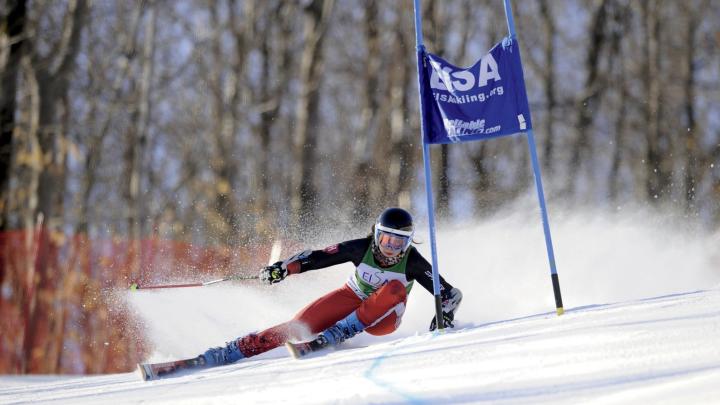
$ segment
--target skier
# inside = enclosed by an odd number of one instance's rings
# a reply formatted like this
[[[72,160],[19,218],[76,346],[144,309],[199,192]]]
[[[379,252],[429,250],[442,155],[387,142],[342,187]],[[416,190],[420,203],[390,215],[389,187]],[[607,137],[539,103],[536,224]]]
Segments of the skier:
[[[242,359],[260,354],[280,346],[289,341],[307,341],[301,344],[287,346],[293,350],[300,350],[300,354],[338,344],[363,331],[376,336],[389,334],[396,330],[400,324],[409,292],[415,280],[432,294],[431,266],[411,244],[413,235],[413,223],[411,215],[401,208],[388,208],[382,212],[372,229],[372,233],[364,238],[347,241],[329,246],[322,250],[305,251],[260,270],[260,280],[268,285],[283,281],[288,276],[351,261],[357,268],[344,286],[319,298],[300,311],[292,320],[272,327],[256,334],[250,334],[227,343],[225,347],[210,348],[203,355],[205,366],[210,367],[232,363]],[[454,316],[463,297],[460,290],[452,286],[440,277],[444,327],[453,327]],[[429,327],[431,331],[437,329],[436,320],[434,316]]]

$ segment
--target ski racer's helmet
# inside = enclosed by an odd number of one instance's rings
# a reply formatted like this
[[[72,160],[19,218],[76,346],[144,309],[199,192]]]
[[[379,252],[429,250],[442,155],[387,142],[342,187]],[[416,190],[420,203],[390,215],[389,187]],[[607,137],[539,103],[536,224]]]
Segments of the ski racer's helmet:
[[[384,210],[378,218],[374,228],[374,241],[377,247],[387,256],[396,256],[404,254],[411,244],[414,231],[412,216],[406,210],[396,207],[392,207]]]

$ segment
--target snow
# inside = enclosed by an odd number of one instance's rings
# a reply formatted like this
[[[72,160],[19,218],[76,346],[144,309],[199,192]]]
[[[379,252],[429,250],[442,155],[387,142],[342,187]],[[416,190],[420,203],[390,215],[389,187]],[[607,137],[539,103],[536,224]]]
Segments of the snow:
[[[94,376],[0,376],[0,403],[168,403],[179,404],[256,403],[506,403],[511,404],[720,403],[720,287],[720,266],[717,255],[718,235],[668,224],[642,213],[609,216],[590,213],[563,216],[551,223],[566,314],[556,316],[540,221],[511,214],[463,228],[446,228],[438,237],[441,273],[465,293],[456,328],[442,333],[425,332],[433,312],[431,295],[418,286],[413,289],[403,323],[396,333],[381,338],[361,334],[340,348],[297,361],[288,357],[283,348],[228,366],[143,383],[137,373]],[[151,362],[191,356],[229,339],[286,320],[310,300],[342,284],[352,267],[339,266],[292,277],[273,287],[229,283],[193,289],[139,292],[125,296],[141,317],[155,346]],[[427,244],[419,247],[428,256]]]

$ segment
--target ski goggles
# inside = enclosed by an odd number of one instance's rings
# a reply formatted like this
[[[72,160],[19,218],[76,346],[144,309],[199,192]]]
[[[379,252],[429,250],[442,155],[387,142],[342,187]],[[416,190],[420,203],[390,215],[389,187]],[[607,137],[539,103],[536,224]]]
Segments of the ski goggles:
[[[410,245],[413,233],[412,231],[404,231],[385,227],[379,224],[376,224],[375,231],[375,240],[378,245],[393,251],[400,251],[404,252]]]

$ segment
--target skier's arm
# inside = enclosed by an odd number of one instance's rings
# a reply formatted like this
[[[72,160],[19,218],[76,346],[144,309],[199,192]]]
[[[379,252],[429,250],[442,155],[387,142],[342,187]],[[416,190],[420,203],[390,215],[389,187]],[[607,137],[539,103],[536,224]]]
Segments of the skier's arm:
[[[406,271],[406,276],[408,281],[415,280],[433,295],[432,266],[416,249],[412,248],[409,254]],[[443,291],[449,291],[454,287],[449,283],[441,276],[439,275],[441,295]]]
[[[442,314],[444,327],[453,327],[454,317],[462,300],[462,294],[460,290],[449,283],[441,276],[439,276],[440,284],[440,292],[442,304]],[[429,292],[433,295],[432,266],[414,249],[411,250],[406,272],[408,280],[415,279]],[[437,320],[434,315],[429,328],[431,331],[437,329]]]
[[[353,262],[354,265],[359,265],[370,242],[369,238],[363,238],[342,242],[338,244],[331,245],[321,250],[307,251],[292,257],[283,262],[288,269],[290,274],[302,273],[302,272],[324,268],[347,262]]]
[[[312,251],[308,250],[298,253],[283,261],[277,262],[262,269],[259,276],[260,280],[268,284],[273,284],[281,281],[288,275],[301,273],[306,271],[319,269],[351,261],[357,266],[362,260],[364,253],[370,242],[369,238],[364,238],[344,242],[326,247],[325,249]]]

